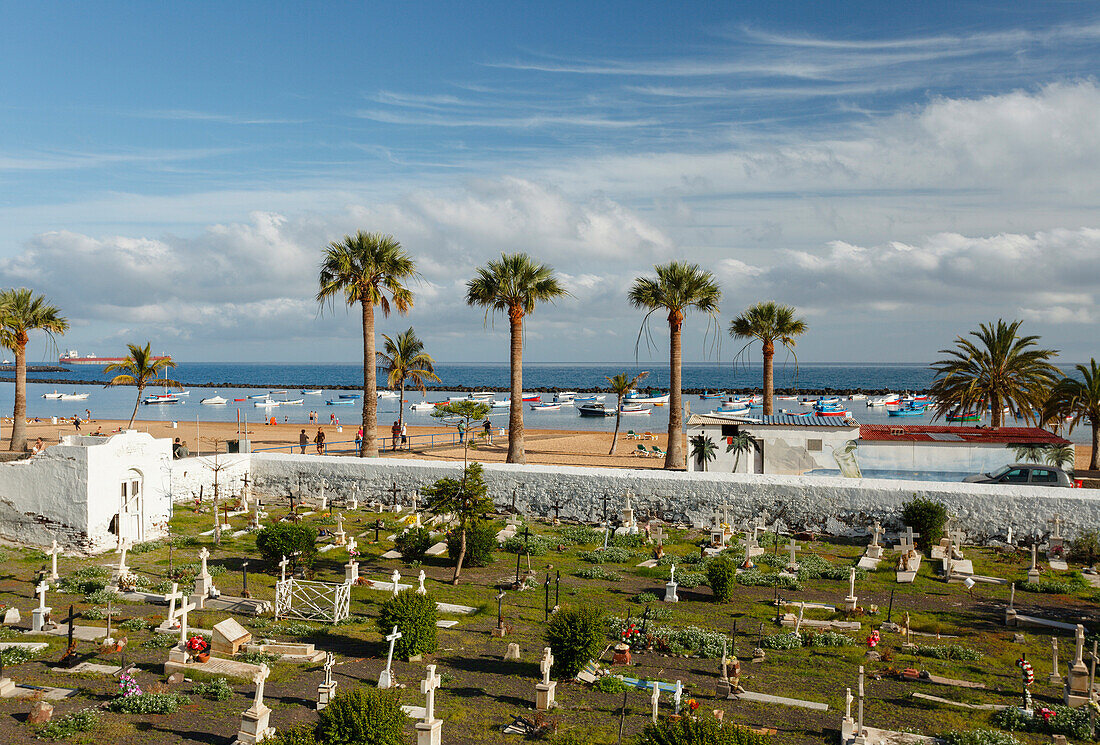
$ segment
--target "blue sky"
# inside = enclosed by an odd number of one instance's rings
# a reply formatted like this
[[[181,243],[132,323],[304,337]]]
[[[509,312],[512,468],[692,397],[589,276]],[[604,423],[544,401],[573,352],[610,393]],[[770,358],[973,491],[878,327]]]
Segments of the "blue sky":
[[[630,281],[655,263],[686,257],[716,271],[725,289],[721,325],[752,301],[774,298],[800,307],[813,329],[801,344],[803,360],[923,361],[981,320],[1018,316],[1072,361],[1096,354],[1100,178],[1099,8],[1093,3],[630,3],[184,4],[0,4],[0,281],[46,291],[75,322],[62,345],[105,354],[141,338],[191,360],[354,361],[359,355],[353,315],[319,314],[312,297],[321,245],[357,228],[392,232],[418,257],[423,277],[412,316],[383,322],[383,332],[414,325],[438,358],[449,361],[506,359],[504,328],[484,328],[482,314],[461,304],[462,286],[477,265],[503,251],[525,250],[557,267],[575,297],[531,317],[528,356],[538,361],[620,359],[632,357],[639,319],[624,300]],[[703,319],[690,323],[688,357],[704,358]]]

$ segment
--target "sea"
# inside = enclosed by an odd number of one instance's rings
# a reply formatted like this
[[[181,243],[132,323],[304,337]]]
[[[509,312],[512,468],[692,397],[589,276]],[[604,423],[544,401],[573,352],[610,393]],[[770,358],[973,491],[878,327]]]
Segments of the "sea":
[[[306,424],[312,410],[326,423],[335,415],[343,425],[360,423],[360,403],[327,405],[341,395],[354,395],[363,382],[361,365],[337,364],[179,362],[170,373],[188,392],[177,405],[139,405],[137,419],[161,421],[261,421],[274,417],[278,423]],[[69,367],[65,372],[28,372],[28,416],[52,421],[76,415],[98,419],[129,419],[137,395],[134,387],[104,387],[109,378],[98,365]],[[925,364],[787,363],[775,365],[775,389],[803,395],[926,391],[934,374]],[[630,377],[648,371],[642,386],[666,390],[669,378],[667,364],[621,363],[525,363],[523,372],[525,392],[546,393],[543,400],[551,400],[553,390],[589,391],[607,387],[607,378],[622,373]],[[507,398],[510,371],[507,364],[440,364],[435,367],[441,381],[424,394],[414,389],[406,390],[404,414],[409,425],[439,425],[427,411],[409,411],[409,404],[438,401],[473,390],[498,390],[497,399]],[[692,413],[706,413],[717,408],[717,400],[698,397],[701,391],[748,392],[761,389],[761,365],[727,363],[684,363],[682,379],[685,401]],[[614,418],[582,418],[572,406],[553,411],[525,410],[525,425],[530,428],[597,431],[614,429]],[[930,423],[930,417],[890,418],[883,408],[871,408],[862,400],[848,401],[853,418],[862,423]],[[668,407],[654,406],[647,415],[623,415],[623,429],[658,431],[667,428]],[[273,391],[276,399],[303,400],[302,404],[259,409],[247,396]],[[383,427],[398,415],[397,399],[381,399],[378,420]],[[0,412],[11,412],[15,385],[0,381]],[[41,398],[51,392],[90,394],[85,401],[66,401]],[[508,409],[494,409],[489,416],[494,426],[507,426]],[[798,402],[777,400],[775,410],[806,411]],[[200,400],[217,395],[230,400],[225,406],[202,405]],[[1089,431],[1081,427],[1067,437],[1073,441],[1088,443]],[[145,394],[163,392],[163,387],[151,386]],[[0,373],[0,380],[12,380],[12,373]],[[301,393],[320,388],[321,394]]]

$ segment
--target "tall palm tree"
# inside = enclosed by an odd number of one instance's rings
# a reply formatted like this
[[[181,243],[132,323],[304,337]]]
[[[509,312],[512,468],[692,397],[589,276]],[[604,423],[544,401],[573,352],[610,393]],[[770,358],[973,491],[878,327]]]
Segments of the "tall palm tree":
[[[124,385],[133,385],[137,387],[137,395],[133,411],[127,428],[132,427],[145,387],[151,382],[155,381],[161,372],[176,367],[176,363],[167,357],[156,358],[151,350],[151,342],[143,347],[133,344],[127,344],[129,353],[123,362],[109,364],[104,369],[105,373],[119,373],[108,382],[107,386]],[[179,382],[165,378],[161,380],[165,386],[179,386]]]
[[[403,408],[407,381],[424,393],[426,392],[426,381],[440,382],[440,378],[434,373],[434,359],[424,351],[424,344],[411,327],[393,339],[383,333],[384,349],[378,354],[379,368],[387,374],[387,384],[390,388],[399,387],[399,424],[403,424]]]
[[[1041,410],[1059,371],[1048,361],[1057,355],[1057,351],[1036,348],[1037,336],[1018,336],[1021,321],[1006,322],[1001,318],[995,323],[979,323],[979,329],[968,334],[975,339],[956,337],[954,348],[939,350],[948,357],[931,364],[936,376],[930,388],[934,401],[934,418],[945,416],[955,407],[962,411],[991,409],[991,427],[1000,428],[1003,422],[1003,408],[1007,406],[1010,414],[1031,422],[1035,420],[1034,412]]]
[[[340,294],[349,307],[360,303],[362,316],[364,389],[362,412],[364,438],[359,457],[377,457],[377,363],[375,333],[375,305],[381,309],[383,316],[388,317],[392,307],[405,315],[413,305],[413,294],[403,282],[416,276],[415,262],[392,235],[359,231],[354,236],[346,235],[341,241],[330,243],[325,249],[319,273],[319,289],[316,298],[320,304],[333,303]]]
[[[616,394],[616,409],[615,428],[611,447],[609,455],[615,455],[617,444],[617,439],[620,429],[622,401],[623,397],[649,375],[649,371],[644,371],[629,380],[624,373],[609,377],[605,377],[612,393]]]
[[[23,451],[26,446],[26,374],[27,370],[26,349],[31,331],[43,331],[52,342],[54,335],[63,334],[69,327],[68,320],[62,316],[58,308],[49,304],[47,299],[26,288],[13,288],[0,292],[0,345],[14,352],[16,360],[16,374],[12,432],[9,449],[13,451]]]
[[[712,273],[704,270],[696,264],[674,261],[667,264],[655,266],[657,278],[641,277],[636,279],[629,293],[629,300],[632,306],[647,311],[639,335],[639,341],[651,315],[659,311],[666,311],[670,335],[670,392],[667,455],[664,465],[666,469],[684,467],[684,456],[682,438],[681,366],[682,360],[681,340],[682,326],[687,311],[695,309],[714,319],[718,313],[721,291]]]
[[[699,434],[692,437],[690,443],[692,448],[691,452],[692,458],[693,456],[703,472],[707,471],[707,462],[714,460],[716,457],[717,448],[712,438],[703,434]]]
[[[1095,359],[1091,359],[1088,366],[1081,364],[1074,366],[1079,378],[1064,377],[1055,384],[1043,407],[1043,421],[1048,422],[1055,420],[1063,421],[1068,418],[1068,428],[1070,432],[1076,426],[1088,420],[1091,426],[1092,440],[1092,450],[1088,469],[1093,470],[1100,468],[1100,367]]]
[[[509,415],[509,442],[506,462],[525,464],[522,388],[523,319],[532,313],[538,303],[550,302],[571,295],[561,284],[549,265],[537,263],[525,253],[502,254],[499,261],[492,260],[477,269],[477,275],[467,282],[466,304],[486,308],[486,315],[499,312],[508,316],[510,327],[510,381],[511,395]]]
[[[768,301],[752,305],[730,323],[729,332],[733,338],[748,340],[742,351],[754,340],[759,340],[762,344],[763,372],[763,416],[773,415],[774,410],[774,365],[775,345],[777,341],[793,355],[796,338],[806,332],[807,326],[804,320],[795,317],[796,310],[790,306]]]

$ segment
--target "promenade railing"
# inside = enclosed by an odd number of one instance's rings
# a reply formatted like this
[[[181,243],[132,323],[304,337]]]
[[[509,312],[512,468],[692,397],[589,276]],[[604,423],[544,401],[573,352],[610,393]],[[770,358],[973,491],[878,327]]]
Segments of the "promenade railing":
[[[408,435],[404,443],[399,439],[390,437],[378,438],[380,452],[391,452],[397,450],[428,449],[444,446],[461,444],[460,435],[456,432]],[[358,451],[354,440],[327,441],[322,445],[322,455],[356,455]],[[284,445],[252,448],[252,452],[284,452],[293,453],[302,451],[300,444],[286,444]],[[316,445],[312,441],[305,446],[306,454],[316,453]]]

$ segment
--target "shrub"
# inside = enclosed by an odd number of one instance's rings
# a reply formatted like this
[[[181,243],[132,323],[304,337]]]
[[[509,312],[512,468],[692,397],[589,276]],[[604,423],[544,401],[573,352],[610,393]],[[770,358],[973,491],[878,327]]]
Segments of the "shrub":
[[[9,647],[3,651],[3,659],[5,665],[17,665],[25,663],[29,661],[39,654],[39,652],[26,647]]]
[[[273,564],[278,564],[284,555],[290,560],[307,567],[312,566],[317,550],[316,546],[317,532],[315,528],[307,524],[275,523],[261,529],[256,538],[256,548],[265,560]]]
[[[620,693],[629,689],[622,679],[615,675],[607,675],[598,679],[594,685],[595,690],[605,693]]]
[[[495,561],[494,552],[498,546],[496,538],[497,529],[492,523],[485,521],[473,521],[468,524],[466,530],[466,553],[464,559],[464,567],[485,567]],[[447,542],[448,556],[452,562],[457,562],[460,546],[460,532],[452,529],[447,535]]]
[[[659,601],[658,597],[654,592],[645,591],[635,595],[631,599],[634,603],[643,604],[654,603]]]
[[[246,663],[255,665],[270,664],[281,660],[281,655],[273,653],[258,651],[250,651],[246,652],[238,652],[235,658]]]
[[[559,542],[565,545],[591,545],[602,544],[603,538],[603,532],[584,526],[569,526],[562,528],[559,532]]]
[[[1020,582],[1016,583],[1019,590],[1027,592],[1046,594],[1071,594],[1077,590],[1088,585],[1083,582],[1080,584],[1073,582],[1072,580],[1063,582],[1051,579],[1042,579],[1037,582]]]
[[[1094,530],[1083,532],[1069,543],[1068,559],[1090,566],[1100,559],[1100,532]]]
[[[58,589],[61,593],[86,595],[104,589],[108,584],[109,570],[104,567],[92,565],[77,569],[61,579],[58,583]]]
[[[541,535],[530,534],[525,541],[524,537],[520,534],[516,534],[507,539],[502,545],[502,549],[510,553],[516,553],[527,554],[534,556],[544,555],[556,548],[556,544],[550,539]]]
[[[183,696],[172,693],[142,693],[134,695],[116,697],[107,704],[108,709],[115,712],[139,714],[174,714],[186,700]]]
[[[291,728],[278,730],[273,738],[264,741],[269,745],[317,745],[314,725],[305,724],[301,724]]]
[[[210,700],[219,701],[225,701],[229,699],[233,696],[233,691],[224,677],[219,677],[209,681],[200,681],[195,683],[193,689],[196,694]]]
[[[576,576],[585,579],[598,579],[616,582],[622,579],[621,575],[607,570],[599,565],[583,569],[577,572]]]
[[[119,624],[119,628],[129,631],[142,631],[148,629],[150,624],[148,620],[144,618],[131,618],[124,621]]]
[[[589,606],[565,607],[552,616],[544,634],[544,639],[550,647],[554,658],[554,669],[556,675],[572,678],[599,652],[604,640],[604,634],[600,609]]]
[[[635,745],[764,745],[769,742],[769,737],[757,733],[743,726],[719,723],[713,716],[698,716],[696,717],[683,717],[677,720],[662,720],[656,723],[648,723],[635,741]]]
[[[808,631],[802,644],[807,647],[839,647],[856,646],[857,642],[852,638],[840,633],[829,631],[817,633]]]
[[[729,557],[719,556],[707,564],[706,571],[707,583],[711,588],[714,594],[714,601],[722,603],[732,601],[735,587],[737,583],[736,565]]]
[[[327,745],[403,745],[406,741],[405,729],[407,717],[401,707],[396,689],[382,690],[375,688],[362,687],[348,692],[339,692],[320,714],[320,720],[316,730],[316,738]]]
[[[948,745],[1020,745],[1019,740],[1009,734],[996,730],[982,729],[965,731],[954,731],[943,734],[939,737]]]
[[[919,533],[920,537],[916,539],[916,545],[924,551],[933,545],[937,544],[943,536],[948,516],[946,507],[942,503],[927,499],[914,496],[911,500],[903,505],[902,514],[902,522],[907,526],[912,527],[915,533]]]
[[[793,632],[771,635],[766,637],[761,641],[761,646],[766,649],[787,650],[803,647],[803,641],[800,635]]]
[[[944,660],[965,661],[976,661],[981,659],[983,654],[978,650],[957,644],[947,644],[945,645],[918,645],[914,651],[915,655]]]
[[[611,538],[611,546],[629,548],[641,548],[645,547],[647,538],[643,533],[629,533],[628,534],[616,535]]]
[[[599,549],[581,552],[578,555],[581,561],[594,564],[613,563],[625,563],[633,556],[633,552],[626,548],[613,546],[606,549]]]
[[[684,571],[676,573],[676,581],[681,588],[688,589],[694,588],[707,583],[707,575],[703,572],[692,572]]]
[[[98,722],[98,713],[92,710],[85,710],[71,713],[59,718],[50,721],[36,731],[36,736],[40,739],[63,739],[77,733],[91,730]]]
[[[178,641],[178,635],[170,633],[154,633],[151,637],[140,644],[141,648],[154,649],[169,648],[175,645]]]
[[[754,586],[777,587],[794,591],[801,590],[802,586],[796,577],[790,575],[774,573],[766,573],[757,568],[753,568],[742,572],[737,578],[738,583],[744,586]]]
[[[166,543],[162,540],[152,540],[134,544],[129,549],[129,554],[138,555],[148,552],[153,551],[166,546]]]
[[[420,561],[424,556],[433,543],[430,532],[422,527],[410,527],[395,538],[395,548],[401,553],[403,560],[407,562]]]
[[[436,623],[438,616],[435,601],[431,594],[419,595],[411,588],[400,592],[383,603],[377,625],[380,632],[387,636],[396,625],[402,637],[395,642],[394,653],[407,661],[411,656],[433,652],[437,647],[437,634]]]
[[[1010,707],[995,713],[991,719],[991,723],[1008,730],[1033,732],[1051,735],[1062,734],[1074,739],[1085,740],[1090,738],[1089,707],[1085,706],[1075,709],[1062,705],[1054,704],[1044,708],[1053,712],[1049,719],[1041,714],[1042,708],[1038,707],[1031,715],[1016,707]]]

